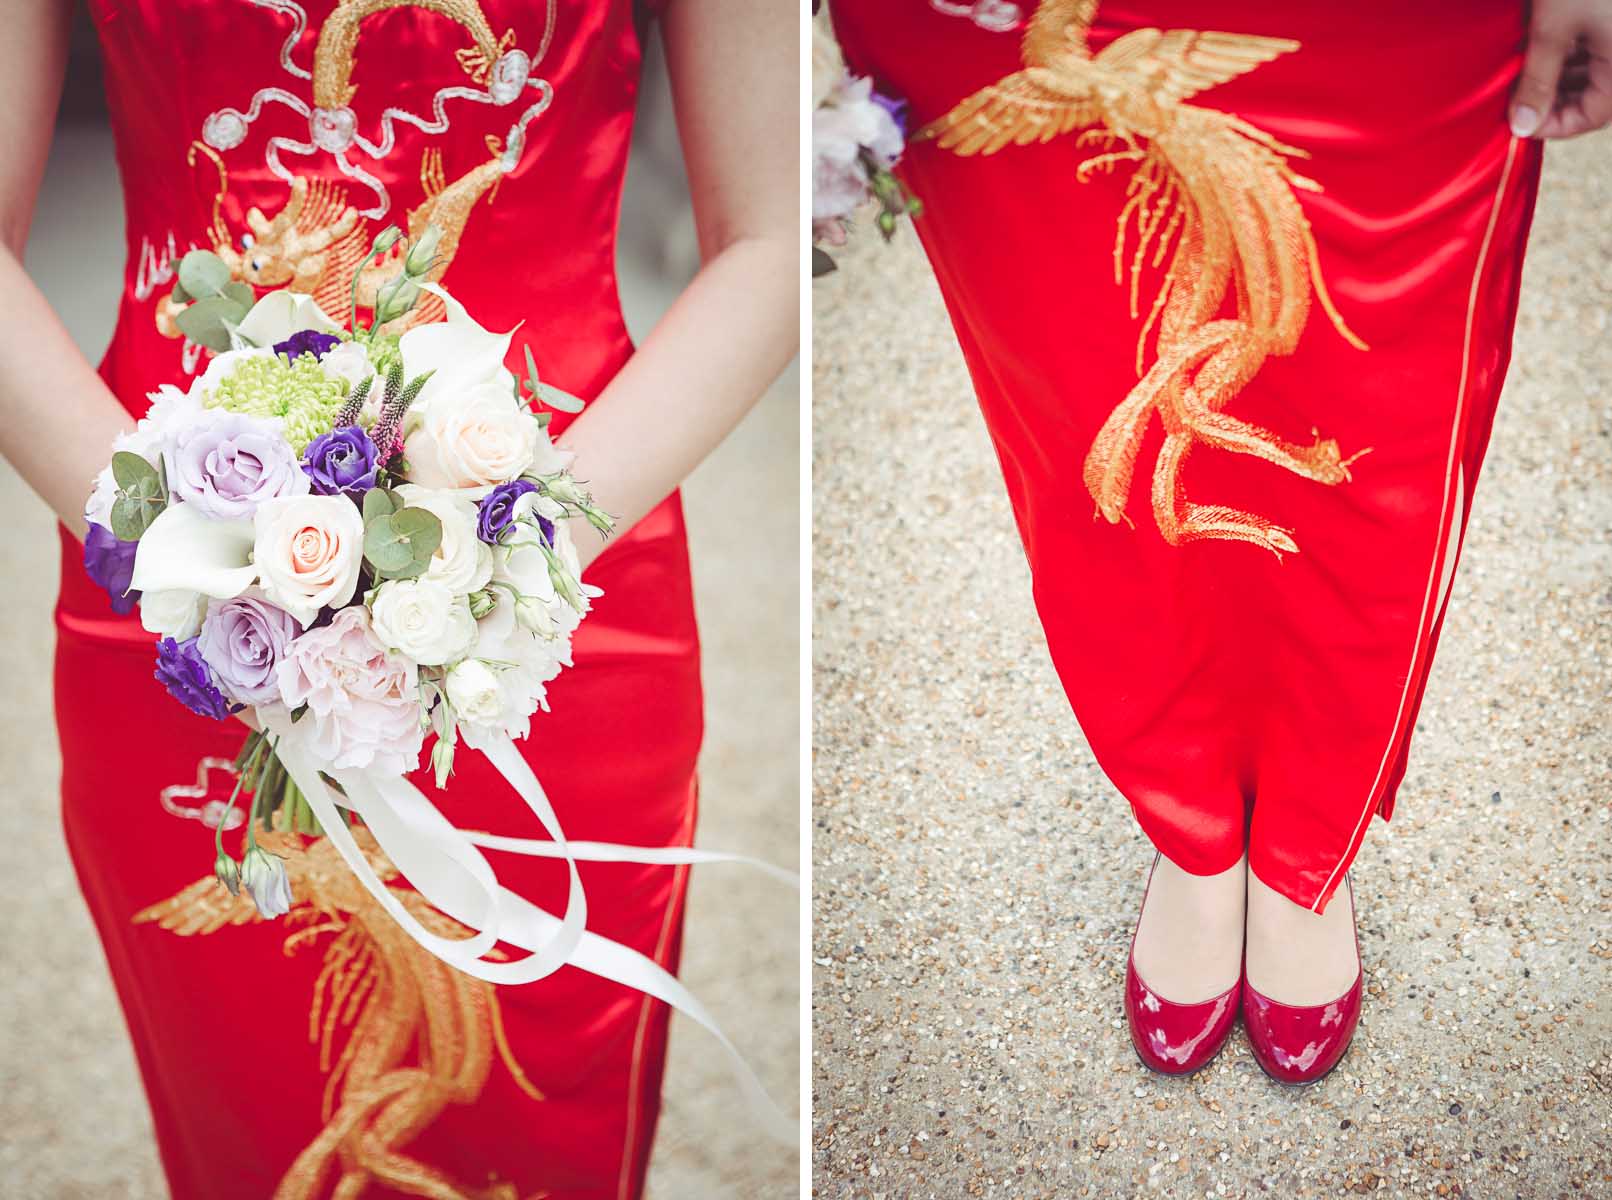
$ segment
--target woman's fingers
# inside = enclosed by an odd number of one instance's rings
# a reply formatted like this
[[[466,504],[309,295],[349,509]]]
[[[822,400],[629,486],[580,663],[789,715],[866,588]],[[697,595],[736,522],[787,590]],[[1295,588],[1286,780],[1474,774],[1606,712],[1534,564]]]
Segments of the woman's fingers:
[[[1565,62],[1574,48],[1576,37],[1563,26],[1549,20],[1545,14],[1536,10],[1536,22],[1529,32],[1523,67],[1512,101],[1510,124],[1513,134],[1518,137],[1532,137],[1539,133],[1546,122],[1555,113],[1559,81]]]
[[[1612,0],[1535,0],[1521,75],[1512,98],[1510,121],[1512,132],[1519,137],[1557,138],[1574,136],[1612,125]]]
[[[1566,138],[1600,129],[1612,124],[1612,48],[1612,31],[1596,31],[1589,42],[1570,61],[1562,76],[1560,105],[1541,125],[1537,135],[1544,138]]]

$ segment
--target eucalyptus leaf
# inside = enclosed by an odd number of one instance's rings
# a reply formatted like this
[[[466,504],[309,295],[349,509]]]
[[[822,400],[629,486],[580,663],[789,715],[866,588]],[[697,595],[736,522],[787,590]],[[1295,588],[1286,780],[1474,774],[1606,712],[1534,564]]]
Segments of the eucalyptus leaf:
[[[191,296],[199,300],[220,295],[231,280],[230,269],[219,256],[208,250],[196,249],[187,253],[179,262],[178,275],[180,286]]]
[[[220,294],[235,300],[249,311],[257,301],[251,286],[242,281],[232,280],[223,286]]]
[[[523,347],[526,367],[528,374],[528,385],[534,393],[538,391],[540,386],[540,379],[531,349],[528,345]]]
[[[387,515],[379,515],[365,523],[364,554],[378,576],[389,578],[412,578],[424,573],[442,539],[442,526],[438,516],[423,509],[405,507]]]
[[[130,451],[117,451],[112,457],[111,464],[113,477],[121,489],[129,492],[140,488],[143,495],[160,496],[162,492],[162,484],[156,468],[142,456]]]
[[[195,301],[175,315],[175,324],[193,342],[218,352],[228,351],[231,347],[229,325],[238,325],[250,310],[233,297],[226,295],[212,295]]]
[[[137,496],[119,492],[112,505],[109,518],[114,536],[123,541],[138,541],[167,505],[165,499],[160,497]]]
[[[172,302],[178,304],[185,304],[189,302],[193,299],[185,290],[179,281],[176,278],[169,297]]]
[[[582,411],[585,405],[583,400],[549,384],[540,384],[535,391],[544,404],[554,409],[570,413],[577,413]]]
[[[362,507],[363,515],[366,525],[377,518],[390,516],[400,506],[400,502],[393,492],[384,488],[372,488],[365,493]]]

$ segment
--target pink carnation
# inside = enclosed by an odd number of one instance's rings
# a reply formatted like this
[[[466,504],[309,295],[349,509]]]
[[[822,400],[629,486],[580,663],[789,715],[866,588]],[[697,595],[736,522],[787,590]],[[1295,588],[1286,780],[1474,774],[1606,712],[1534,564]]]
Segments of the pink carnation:
[[[327,626],[312,628],[294,640],[275,668],[282,700],[292,711],[306,704],[307,711],[298,724],[312,723],[312,748],[330,768],[378,768],[401,775],[417,767],[423,737],[417,691],[417,671],[414,662],[389,652],[371,635],[369,615],[361,605],[341,609]]]

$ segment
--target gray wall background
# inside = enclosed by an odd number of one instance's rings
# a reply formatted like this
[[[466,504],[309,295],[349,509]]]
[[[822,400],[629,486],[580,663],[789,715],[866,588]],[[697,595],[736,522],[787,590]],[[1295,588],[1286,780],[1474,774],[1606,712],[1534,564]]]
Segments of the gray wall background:
[[[61,838],[56,797],[59,766],[49,687],[57,542],[53,518],[12,470],[0,462],[0,508],[8,519],[0,557],[9,602],[0,608],[0,648],[9,687],[0,692],[0,773],[8,808],[0,865],[10,896],[0,911],[0,1121],[0,1195],[26,1200],[117,1197],[136,1200],[166,1196],[142,1092],[117,1003]],[[702,761],[701,845],[750,852],[786,866],[797,866],[799,753],[798,372],[793,365],[741,427],[688,481],[685,493],[706,667],[707,739]],[[786,888],[738,869],[697,869],[691,890],[683,975],[757,1067],[774,1096],[792,1105],[799,1090],[798,901]],[[81,14],[55,142],[27,252],[27,265],[89,359],[98,359],[113,329],[123,250],[121,197],[101,92],[94,34]],[[674,1018],[665,1110],[649,1190],[654,1198],[795,1196],[797,1155],[761,1142],[704,1031]],[[649,58],[622,219],[618,267],[623,305],[633,334],[642,337],[692,274],[698,260],[659,44]],[[152,796],[150,819],[165,819]]]

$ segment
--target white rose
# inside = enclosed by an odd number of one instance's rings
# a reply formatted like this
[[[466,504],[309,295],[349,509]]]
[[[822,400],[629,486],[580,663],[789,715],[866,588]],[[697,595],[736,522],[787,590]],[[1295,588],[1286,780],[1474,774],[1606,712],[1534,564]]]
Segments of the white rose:
[[[352,600],[362,560],[363,520],[356,506],[346,496],[304,496],[274,498],[261,503],[255,515],[254,562],[266,599],[291,613],[305,627],[314,621],[323,607],[340,607]]]
[[[477,530],[477,506],[463,495],[455,492],[434,490],[413,484],[405,484],[396,489],[406,505],[426,510],[437,516],[442,524],[442,539],[427,568],[426,577],[442,583],[456,596],[466,595],[485,586],[493,573],[493,556],[491,547],[480,540]]]
[[[442,665],[462,657],[476,639],[476,623],[466,602],[441,583],[428,578],[387,581],[378,589],[371,610],[373,632],[383,645],[422,665]]]
[[[509,389],[490,381],[461,392],[439,395],[416,414],[411,410],[404,446],[410,481],[432,488],[482,488],[515,479],[532,464],[541,431],[532,413],[517,404]]]
[[[497,724],[503,710],[502,694],[497,673],[480,660],[471,658],[460,662],[447,673],[445,682],[448,700],[454,711],[456,718],[481,725]]]
[[[206,597],[198,592],[185,589],[165,589],[141,593],[139,608],[142,625],[148,632],[181,641],[191,638],[199,632],[206,609]]]

